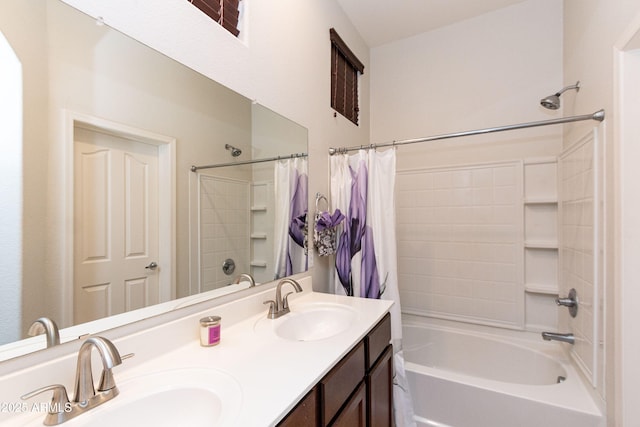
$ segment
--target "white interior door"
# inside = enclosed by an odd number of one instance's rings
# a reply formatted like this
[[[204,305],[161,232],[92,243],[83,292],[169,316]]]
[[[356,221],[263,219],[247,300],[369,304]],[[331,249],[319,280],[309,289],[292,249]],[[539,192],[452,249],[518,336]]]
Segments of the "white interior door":
[[[74,323],[85,322],[158,303],[159,297],[158,234],[158,147],[99,132],[76,127],[74,134]]]

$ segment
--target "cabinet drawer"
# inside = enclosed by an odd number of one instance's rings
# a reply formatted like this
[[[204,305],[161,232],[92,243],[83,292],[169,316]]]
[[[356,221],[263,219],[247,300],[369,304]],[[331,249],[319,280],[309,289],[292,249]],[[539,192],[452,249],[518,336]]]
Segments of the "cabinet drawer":
[[[365,358],[364,343],[362,340],[356,347],[335,366],[320,382],[322,401],[322,415],[323,425],[327,425],[335,416],[365,376]]]
[[[389,312],[384,317],[365,338],[366,346],[366,369],[369,370],[375,363],[389,344],[391,339],[391,317]]]

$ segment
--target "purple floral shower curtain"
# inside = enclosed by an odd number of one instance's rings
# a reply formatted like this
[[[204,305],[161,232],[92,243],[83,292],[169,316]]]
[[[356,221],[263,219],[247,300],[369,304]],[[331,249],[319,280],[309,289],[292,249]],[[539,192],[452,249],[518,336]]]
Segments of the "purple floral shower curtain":
[[[336,259],[336,271],[340,282],[347,296],[354,296],[354,291],[352,269],[352,261],[359,253],[361,266],[360,271],[360,293],[356,296],[379,299],[384,289],[381,289],[376,260],[376,254],[372,229],[367,223],[368,168],[365,159],[358,159],[355,168],[349,167],[349,172],[351,176],[351,194],[344,229],[339,238]]]
[[[307,204],[308,198],[307,158],[285,159],[276,162],[274,174],[275,206],[274,247],[274,279],[276,279],[307,270],[308,266],[307,246],[308,236]]]
[[[346,217],[340,226],[336,259],[336,270],[334,288],[334,293],[360,297],[393,300],[395,304],[391,307],[392,339],[394,350],[394,412],[396,425],[407,427],[415,427],[416,423],[413,419],[412,401],[403,367],[401,314],[397,274],[394,189],[395,183],[395,148],[382,152],[361,150],[353,155],[342,154],[331,157],[331,199],[332,207],[346,213]]]

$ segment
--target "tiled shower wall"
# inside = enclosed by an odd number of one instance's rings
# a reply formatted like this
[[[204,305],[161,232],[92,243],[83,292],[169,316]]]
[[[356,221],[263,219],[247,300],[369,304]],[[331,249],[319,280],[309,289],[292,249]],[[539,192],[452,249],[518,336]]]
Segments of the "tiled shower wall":
[[[598,247],[599,235],[597,227],[599,210],[597,181],[598,182],[597,156],[598,151],[597,140],[590,134],[564,153],[559,160],[560,184],[560,207],[561,229],[560,257],[562,292],[565,296],[571,288],[575,288],[580,302],[577,317],[567,319],[570,330],[576,338],[572,351],[573,356],[595,386],[598,376],[597,370],[600,344],[599,327],[601,315],[597,296],[601,294],[600,286],[601,266]]]
[[[523,166],[521,161],[480,165],[471,165],[448,168],[435,168],[397,172],[398,267],[402,312],[520,329],[524,327],[523,240]]]
[[[200,283],[202,292],[222,287],[231,283],[238,274],[249,271],[250,249],[249,228],[249,185],[246,181],[209,176],[200,174]],[[235,272],[230,275],[223,274],[222,265],[227,258],[233,259],[236,264]]]

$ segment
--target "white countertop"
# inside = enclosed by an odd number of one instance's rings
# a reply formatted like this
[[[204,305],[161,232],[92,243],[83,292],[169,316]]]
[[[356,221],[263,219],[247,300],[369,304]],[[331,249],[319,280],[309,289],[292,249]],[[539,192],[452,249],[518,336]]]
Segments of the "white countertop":
[[[289,296],[292,314],[299,307],[312,303],[338,304],[352,308],[356,315],[347,329],[334,336],[314,341],[293,341],[278,337],[264,323],[256,330],[256,322],[278,322],[266,319],[267,307],[262,305],[262,301],[273,298],[273,289],[201,312],[140,333],[114,340],[121,354],[135,352],[135,356],[114,369],[116,384],[162,370],[186,368],[210,368],[226,373],[236,382],[240,389],[241,399],[239,412],[219,425],[248,427],[274,425],[283,418],[308,391],[381,320],[392,304],[392,301],[362,299],[311,292],[309,283],[303,286],[305,292]],[[35,367],[10,378],[0,379],[0,388],[14,387],[16,398],[2,392],[0,401],[15,401],[21,395],[35,388],[54,383],[63,383],[72,395],[73,378],[56,378],[56,372],[51,372],[51,365],[47,371]],[[212,347],[200,347],[197,319],[206,315],[222,316],[221,343]],[[63,371],[75,371],[75,354],[58,361],[67,367],[58,371],[57,376]],[[11,420],[13,425],[20,425],[27,420],[26,414]],[[112,403],[126,393],[122,386],[120,395]],[[50,397],[45,395],[42,401],[46,402]],[[45,414],[36,414],[39,420]],[[34,417],[29,415],[28,420],[32,421]],[[73,419],[68,425],[75,424]]]

